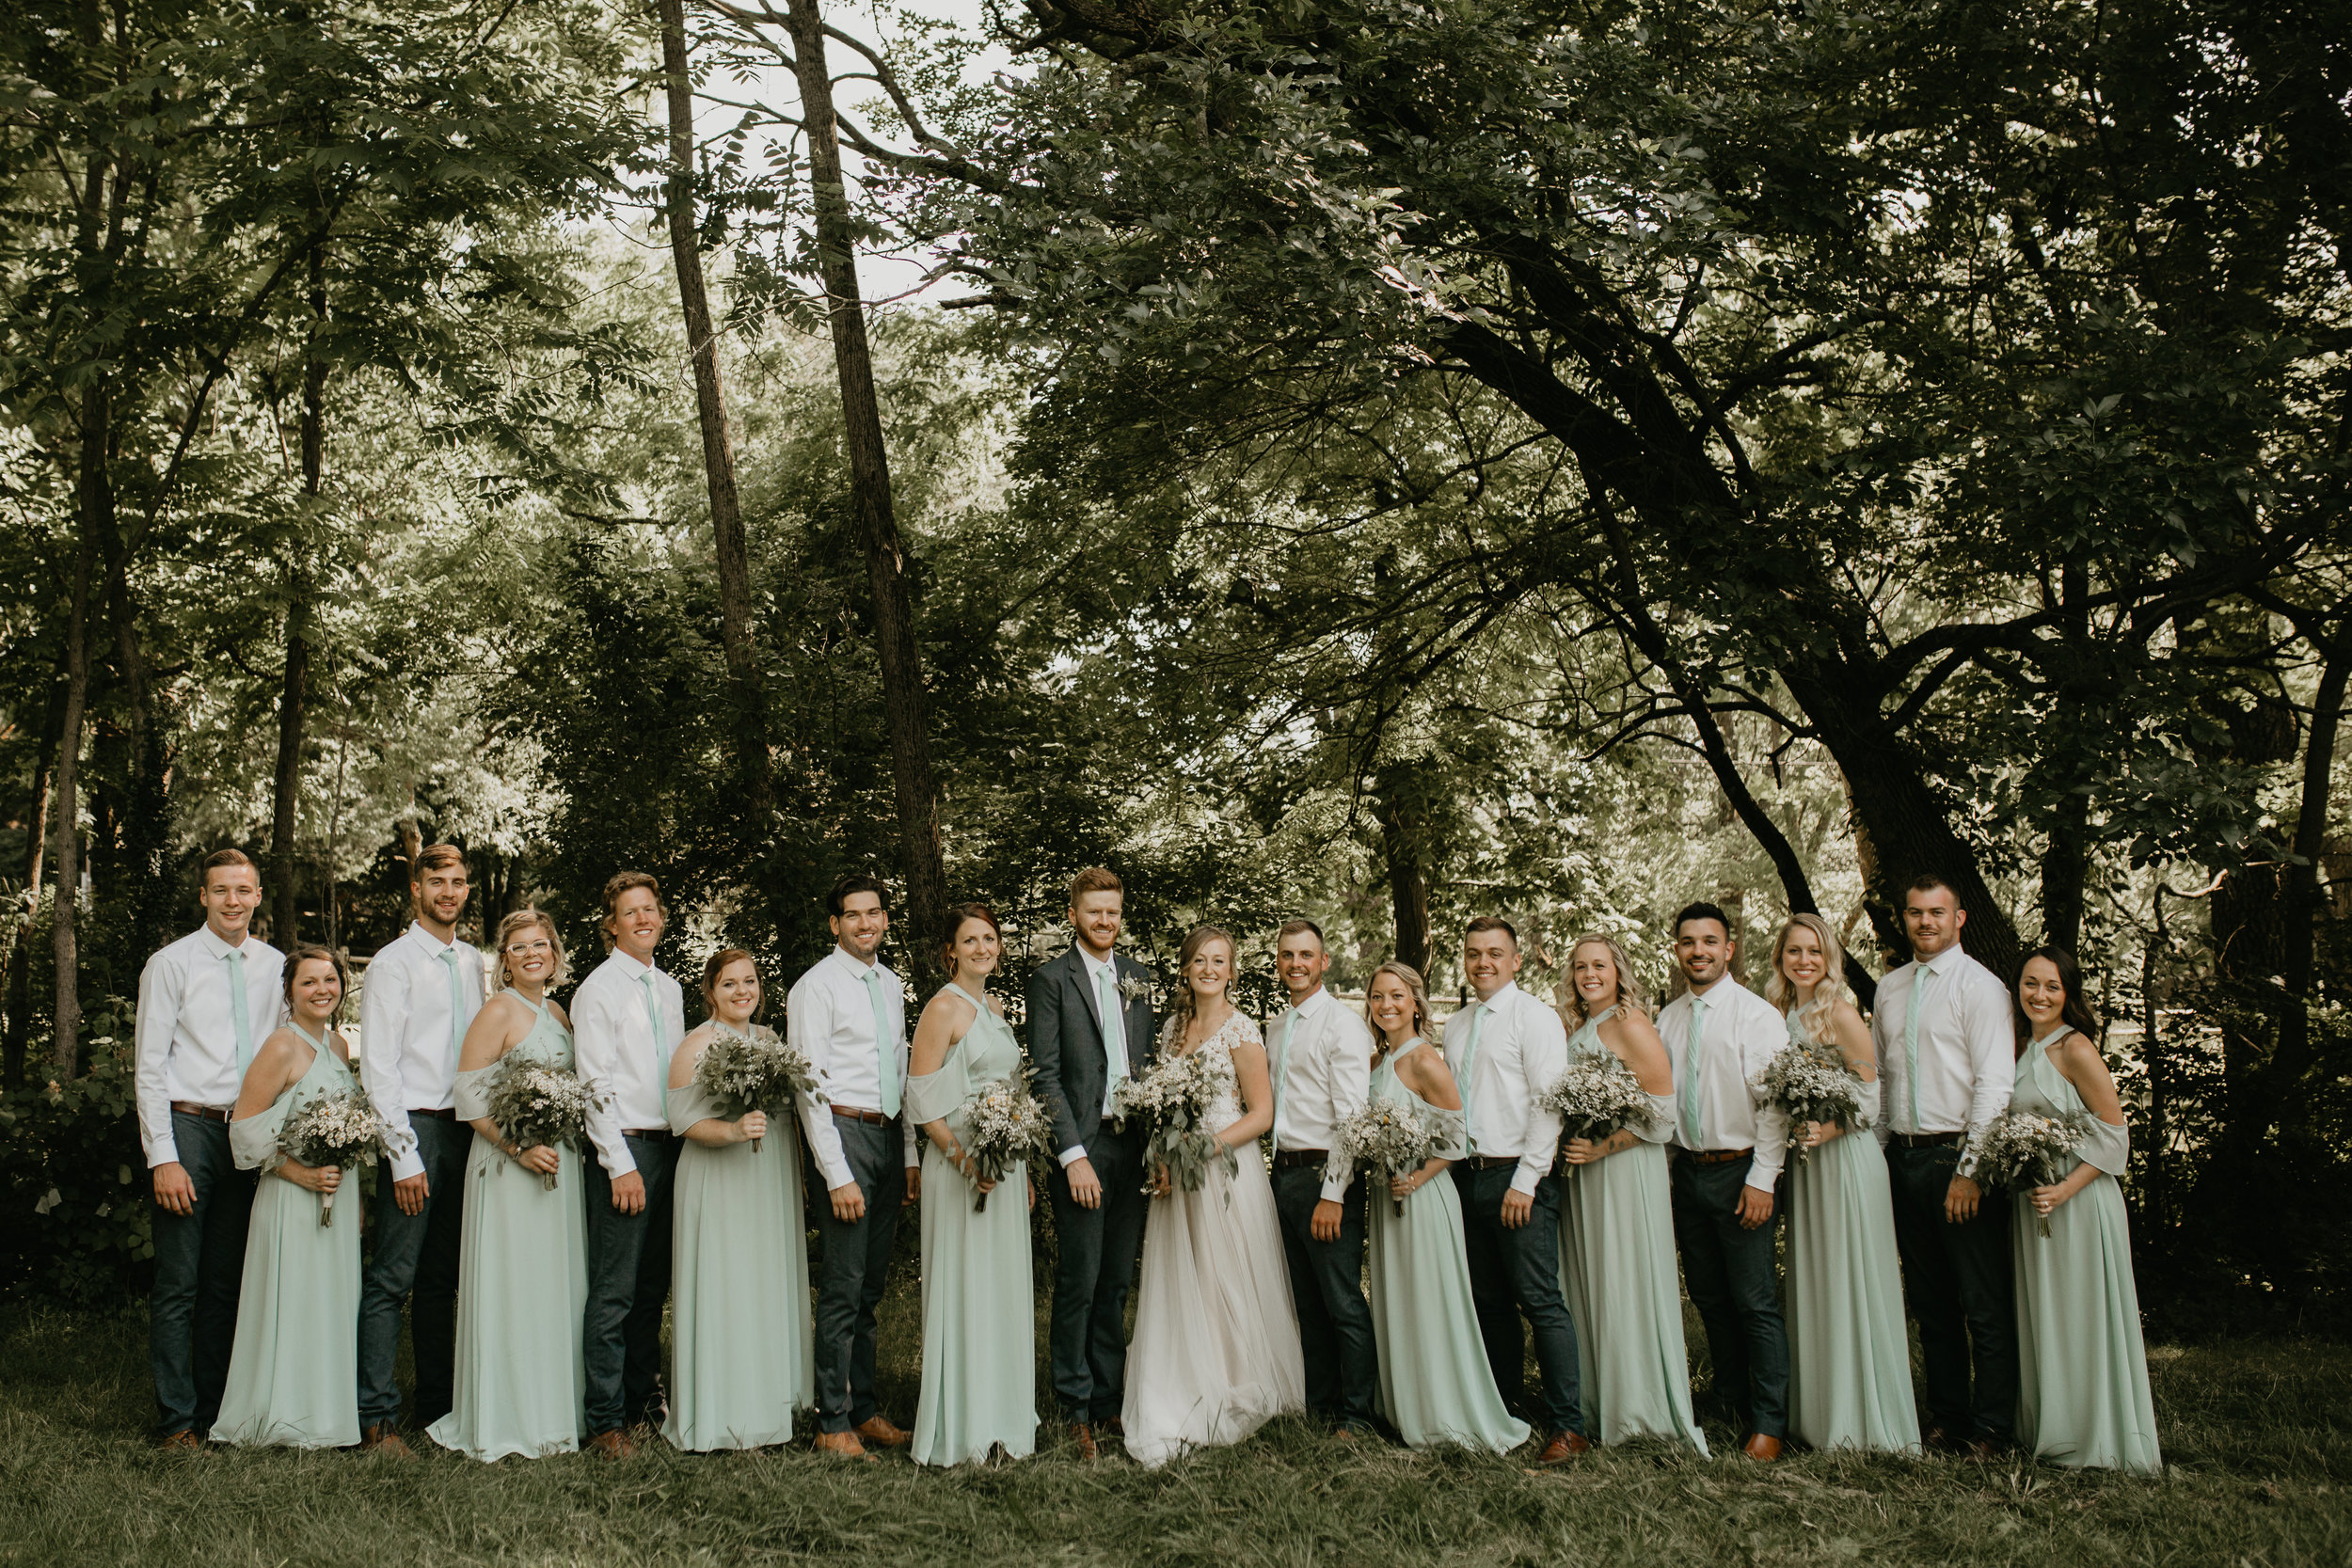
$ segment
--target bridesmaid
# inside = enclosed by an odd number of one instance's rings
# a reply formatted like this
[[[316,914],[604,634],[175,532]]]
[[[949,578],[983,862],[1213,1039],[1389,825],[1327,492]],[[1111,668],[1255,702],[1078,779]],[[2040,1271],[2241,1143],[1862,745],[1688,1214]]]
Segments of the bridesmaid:
[[[1871,1036],[1857,1009],[1841,994],[1842,950],[1828,924],[1816,914],[1798,914],[1778,932],[1763,995],[1784,1013],[1793,1043],[1833,1046],[1862,1082],[1860,1127],[1808,1123],[1801,1141],[1806,1156],[1790,1162],[1787,1286],[1791,1354],[1791,1433],[1817,1449],[1849,1448],[1916,1454],[1920,1446],[1887,1167],[1877,1139],[1864,1131],[1878,1118],[1881,1093]]]
[[[2010,1108],[2047,1115],[2087,1113],[2094,1130],[2075,1150],[2079,1163],[2062,1180],[2013,1197],[2011,1235],[2021,1359],[2019,1437],[2038,1456],[2063,1465],[2125,1469],[2155,1476],[2162,1469],[2136,1291],[2125,1206],[2118,1180],[2129,1155],[2126,1121],[2112,1079],[2095,1043],[2096,1025],[2081,997],[2081,973],[2071,951],[2047,945],[2028,956],[2021,974],[2017,998],[2031,1037],[2018,1069]],[[2038,1222],[2046,1217],[2052,1234],[2043,1238]]]
[[[1525,1442],[1532,1430],[1506,1410],[1487,1362],[1470,1291],[1459,1198],[1454,1181],[1436,1180],[1464,1152],[1461,1096],[1441,1053],[1426,1046],[1429,1021],[1424,983],[1415,969],[1391,960],[1375,971],[1367,985],[1366,1008],[1380,1044],[1374,1059],[1370,1096],[1415,1108],[1441,1129],[1438,1149],[1417,1171],[1391,1179],[1390,1192],[1369,1196],[1368,1272],[1379,1372],[1379,1407],[1407,1445],[1420,1449],[1447,1443],[1506,1451]]]
[[[289,1116],[312,1099],[356,1091],[347,1043],[333,1028],[347,984],[341,956],[309,943],[289,953],[282,974],[289,1022],[263,1040],[243,1080],[230,1128],[232,1152],[239,1168],[266,1170],[252,1204],[231,1357],[220,1414],[209,1435],[218,1443],[310,1448],[347,1447],[358,1443],[356,1328],[359,1290],[360,1201],[356,1191],[333,1205],[328,1224],[320,1224],[320,1203],[343,1184],[340,1166],[310,1167],[278,1155],[278,1138]]]
[[[1025,1458],[1034,1451],[1037,1424],[1030,1219],[1034,1193],[1025,1170],[1021,1197],[977,1174],[961,1142],[968,1131],[962,1108],[977,1086],[1018,1075],[1024,1064],[1019,1045],[986,981],[1000,962],[1001,940],[996,920],[986,905],[972,902],[948,911],[949,935],[939,955],[950,979],[924,1009],[913,1036],[905,1111],[925,1133],[921,1223],[923,1337],[920,1391],[911,1449],[916,1464],[934,1465]],[[976,1212],[976,1196],[993,1193],[993,1200]]]
[[[705,1050],[719,1037],[772,1041],[772,1033],[751,1021],[762,1002],[762,986],[752,954],[730,946],[711,955],[702,978],[708,1021],[684,1037],[669,1067],[667,1104],[670,1129],[686,1139],[675,1176],[673,1348],[665,1438],[683,1450],[750,1449],[787,1443],[792,1437],[794,1411],[814,1405],[813,1325],[803,1214],[803,1192],[795,1117],[753,1112],[724,1120],[694,1078]]]
[[[1572,944],[1569,1061],[1605,1051],[1624,1064],[1654,1103],[1653,1132],[1622,1129],[1603,1140],[1568,1139],[1563,1148],[1568,1169],[1560,1216],[1562,1288],[1576,1324],[1585,1436],[1605,1446],[1645,1436],[1686,1441],[1705,1456],[1708,1449],[1692,1412],[1664,1140],[1673,1123],[1671,1065],[1619,943],[1602,935],[1584,935]]]
[[[569,975],[560,940],[549,917],[532,908],[511,912],[501,924],[496,943],[497,989],[463,1037],[455,1091],[457,1115],[469,1121],[476,1134],[469,1156],[465,1189],[453,1410],[427,1430],[437,1443],[486,1462],[511,1454],[536,1456],[578,1449],[585,1394],[582,1323],[586,1295],[586,1240],[580,1164],[549,1147],[517,1148],[486,1114],[500,1065],[510,1055],[569,1070],[575,1062],[568,1020],[545,992]],[[557,1177],[553,1191],[541,1178]]]

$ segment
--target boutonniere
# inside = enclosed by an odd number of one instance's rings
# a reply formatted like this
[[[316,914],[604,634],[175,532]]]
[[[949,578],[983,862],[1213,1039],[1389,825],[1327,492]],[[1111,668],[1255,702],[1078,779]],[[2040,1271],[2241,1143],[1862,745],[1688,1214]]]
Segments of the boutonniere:
[[[1151,982],[1146,976],[1129,975],[1119,978],[1117,983],[1118,989],[1123,999],[1130,1004],[1148,999],[1151,990]]]

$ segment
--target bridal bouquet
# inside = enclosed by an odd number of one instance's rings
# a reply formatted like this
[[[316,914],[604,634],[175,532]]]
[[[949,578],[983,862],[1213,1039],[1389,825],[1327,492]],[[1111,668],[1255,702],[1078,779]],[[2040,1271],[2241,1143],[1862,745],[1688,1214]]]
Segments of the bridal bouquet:
[[[818,1091],[813,1067],[804,1053],[767,1031],[749,1037],[717,1027],[697,1064],[693,1082],[709,1096],[721,1118],[734,1120],[755,1110],[770,1115],[781,1114],[798,1094],[807,1094],[816,1104],[827,1103],[827,1097]],[[752,1148],[756,1154],[763,1139],[753,1139]]]
[[[977,1176],[992,1182],[1003,1180],[1009,1171],[1023,1166],[1031,1155],[1046,1152],[1051,1147],[1052,1122],[1044,1104],[1031,1092],[1027,1069],[1013,1076],[980,1085],[961,1110],[967,1128],[962,1140]],[[977,1191],[974,1212],[984,1212],[990,1193]]]
[[[535,1146],[568,1147],[584,1153],[587,1148],[586,1120],[590,1110],[600,1104],[604,1097],[595,1091],[574,1071],[510,1056],[495,1082],[487,1101],[488,1117],[516,1147],[526,1149]],[[552,1192],[558,1184],[557,1175],[542,1174],[545,1187]]]
[[[1603,1051],[1581,1053],[1553,1084],[1537,1096],[1537,1107],[1561,1117],[1563,1141],[1581,1138],[1598,1142],[1628,1127],[1642,1132],[1654,1130],[1657,1115],[1649,1096],[1642,1089],[1633,1072],[1611,1052]]]
[[[1375,1098],[1344,1118],[1334,1131],[1332,1159],[1327,1176],[1348,1171],[1359,1164],[1372,1168],[1385,1190],[1390,1182],[1419,1168],[1433,1155],[1438,1144],[1438,1130],[1434,1121],[1410,1106]],[[1405,1203],[1391,1193],[1393,1212],[1401,1217]]]
[[[1995,1117],[1974,1142],[1976,1178],[1982,1186],[2026,1192],[2036,1186],[2055,1184],[2068,1174],[2074,1150],[2093,1131],[2089,1117],[2077,1112],[2055,1117],[2011,1109]],[[2039,1217],[2039,1234],[2045,1239],[2052,1234],[2047,1214]]]
[[[1804,1163],[1812,1151],[1803,1144],[1808,1123],[1834,1124],[1851,1131],[1861,1121],[1860,1081],[1835,1048],[1792,1040],[1779,1051],[1749,1086],[1756,1103],[1777,1105],[1788,1117],[1788,1144],[1797,1149],[1797,1162]]]
[[[284,1158],[308,1166],[373,1167],[386,1127],[366,1093],[356,1088],[343,1093],[320,1095],[304,1102],[281,1127],[277,1147]],[[330,1225],[335,1193],[320,1194],[320,1225]]]
[[[1148,1132],[1143,1158],[1147,1193],[1152,1190],[1152,1173],[1165,1164],[1172,1183],[1186,1191],[1198,1191],[1203,1184],[1213,1163],[1222,1164],[1230,1177],[1239,1174],[1238,1155],[1201,1124],[1209,1109],[1232,1084],[1229,1060],[1200,1051],[1180,1054],[1163,1054],[1141,1075],[1121,1080],[1114,1094],[1112,1113],[1116,1117],[1139,1120]]]

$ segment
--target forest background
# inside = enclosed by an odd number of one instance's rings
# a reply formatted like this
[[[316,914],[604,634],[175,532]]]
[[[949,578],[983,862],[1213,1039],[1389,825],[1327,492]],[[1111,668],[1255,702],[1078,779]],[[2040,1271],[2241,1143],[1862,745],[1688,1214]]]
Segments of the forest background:
[[[1066,876],[1099,861],[1127,879],[1132,938],[1163,958],[1199,919],[1238,931],[1263,1011],[1266,933],[1295,913],[1324,923],[1344,985],[1393,952],[1455,993],[1459,925],[1475,911],[1514,917],[1541,992],[1579,930],[1615,934],[1660,988],[1671,911],[1702,895],[1733,911],[1752,979],[1784,914],[1816,909],[1848,935],[1856,992],[1905,957],[1892,910],[1914,874],[1955,880],[1972,951],[2006,975],[2042,940],[2079,947],[2135,1121],[2134,1217],[2146,1306],[2173,1331],[2352,1326],[2343,1188],[2352,1139],[2352,847],[2339,733],[2351,663],[2352,32],[2339,6],[1375,0],[1041,0],[948,20],[884,4],[421,0],[398,5],[25,0],[0,60],[0,1291],[74,1303],[138,1292],[150,1244],[126,1053],[139,965],[194,920],[194,863],[227,843],[262,863],[269,935],[373,951],[403,926],[409,856],[437,837],[467,846],[480,926],[538,902],[592,955],[596,889],[622,865],[660,875],[675,916],[663,960],[683,974],[723,940],[761,953],[774,994],[826,944],[819,894],[843,870],[880,870],[903,891],[891,959],[920,987],[946,903],[988,899],[1014,940],[1007,992],[1058,943]]]

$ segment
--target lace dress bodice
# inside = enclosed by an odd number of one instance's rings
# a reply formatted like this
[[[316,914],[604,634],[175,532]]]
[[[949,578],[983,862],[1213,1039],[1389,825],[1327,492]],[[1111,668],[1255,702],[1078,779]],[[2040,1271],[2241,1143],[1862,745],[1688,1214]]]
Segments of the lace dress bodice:
[[[1263,1038],[1254,1022],[1236,1009],[1221,1026],[1196,1048],[1197,1053],[1206,1057],[1210,1071],[1220,1079],[1221,1085],[1204,1118],[1205,1130],[1217,1133],[1241,1119],[1244,1114],[1232,1051],[1236,1044],[1247,1043],[1263,1047]],[[1171,1015],[1164,1028],[1159,1049],[1164,1056],[1177,1055],[1182,1033],[1181,1018]]]

